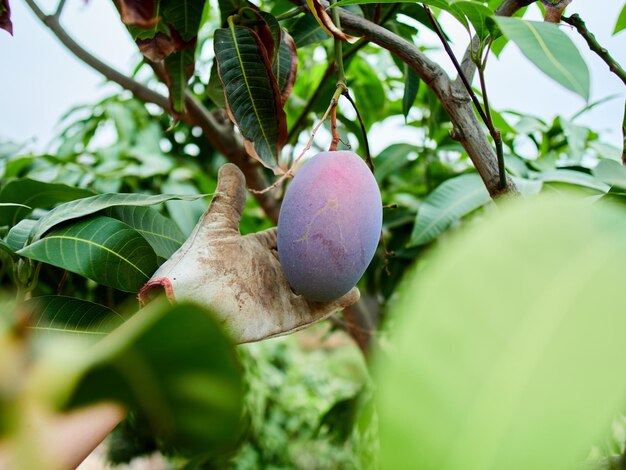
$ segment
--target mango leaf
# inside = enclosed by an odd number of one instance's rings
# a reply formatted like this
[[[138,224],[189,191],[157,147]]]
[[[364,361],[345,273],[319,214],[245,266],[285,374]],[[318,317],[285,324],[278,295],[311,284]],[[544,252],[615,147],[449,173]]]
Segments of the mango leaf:
[[[508,206],[500,205],[500,209],[449,243],[406,280],[397,303],[389,308],[398,320],[389,340],[394,346],[387,359],[379,356],[374,367],[378,393],[383,468],[412,468],[450,470],[483,470],[570,469],[583,467],[592,447],[610,434],[612,419],[623,411],[626,375],[619,373],[626,358],[625,315],[616,315],[615,307],[626,303],[621,273],[626,262],[626,221],[624,210],[607,204],[580,204],[580,199],[542,196]]]
[[[291,36],[292,36],[296,46],[298,48],[304,47],[308,45],[320,42],[330,38],[314,18],[310,15],[303,15],[291,24],[288,29]]]
[[[160,12],[164,21],[170,29],[174,29],[181,37],[184,42],[195,42],[203,12],[205,0],[160,0]]]
[[[601,160],[593,170],[593,174],[596,179],[612,186],[616,186],[623,189],[626,189],[626,167],[619,163],[612,160]]]
[[[89,190],[58,183],[50,183],[24,178],[10,181],[4,185],[0,191],[0,203],[17,203],[25,207],[0,204],[0,225],[7,225],[12,226],[25,217],[31,212],[32,208],[50,208],[57,204],[94,195],[94,192]]]
[[[224,89],[219,77],[217,69],[217,62],[218,61],[214,60],[211,69],[209,81],[206,90],[207,95],[212,102],[219,108],[225,108],[226,105]]]
[[[453,16],[459,17],[460,16],[467,18],[472,25],[478,37],[482,40],[486,39],[490,33],[490,28],[486,18],[493,16],[493,12],[489,8],[482,4],[474,1],[455,1],[450,4],[449,11],[458,13]]]
[[[185,91],[186,91],[188,82],[193,73],[195,65],[195,48],[186,48],[174,53],[165,58],[164,62],[166,74],[166,80],[170,93],[169,95],[172,108],[176,113],[181,113],[184,111]]]
[[[447,229],[453,222],[488,203],[491,199],[480,176],[474,173],[470,173],[452,178],[439,185],[424,201],[420,206],[408,246],[416,246],[431,242]]]
[[[589,100],[590,86],[590,76],[588,68],[578,50],[570,38],[556,25],[551,23],[528,21],[523,19],[494,16],[493,19],[504,35],[518,46],[523,54],[541,70],[547,75],[568,89],[574,92],[586,100]]]
[[[6,238],[6,242],[9,247],[15,252],[19,250],[24,247],[27,243],[31,232],[37,222],[36,220],[28,219],[23,219],[12,227],[8,234]]]
[[[416,72],[411,68],[404,64],[405,74],[405,85],[403,97],[402,102],[402,112],[406,120],[408,116],[409,112],[413,105],[417,96],[420,84],[420,79]]]
[[[614,29],[613,34],[614,35],[626,29],[626,3],[625,3],[619,15]]]
[[[39,334],[71,334],[100,337],[110,332],[116,327],[123,323],[124,319],[120,314],[105,306],[81,299],[66,296],[54,295],[34,297],[23,304],[23,308],[30,313],[30,320],[28,328]]]
[[[258,8],[246,0],[218,0],[219,7],[222,21],[222,25],[226,25],[227,21],[227,18],[236,13],[241,9],[247,7],[254,8]]]
[[[0,28],[8,32],[13,36],[13,28],[11,20],[11,15],[9,3],[9,0],[0,0]]]
[[[216,30],[214,40],[215,53],[218,66],[218,72],[224,88],[228,114],[233,122],[237,125],[244,139],[244,144],[249,155],[256,159],[276,174],[286,171],[280,161],[280,151],[285,143],[287,134],[285,113],[282,108],[280,93],[276,79],[272,73],[269,58],[257,35],[248,28],[235,25],[229,20],[229,27]]]
[[[357,42],[358,38],[346,34],[341,29],[336,27],[326,9],[320,2],[319,0],[305,0],[310,11],[322,29],[331,37],[351,43]]]
[[[562,169],[555,170],[550,170],[540,173],[539,179],[545,183],[563,183],[575,185],[592,189],[605,193],[609,190],[609,186],[603,182],[599,181],[591,175],[579,171]]]
[[[409,162],[408,156],[412,153],[418,153],[420,149],[413,145],[402,143],[393,144],[386,148],[377,155],[375,159],[375,176],[379,186],[388,176],[398,172]]]
[[[281,102],[283,106],[286,102],[294,87],[298,65],[298,57],[295,43],[293,39],[285,29],[282,32],[280,45],[272,67],[272,71],[276,79],[281,95]]]
[[[172,306],[155,301],[137,313],[80,357],[72,375],[66,382],[72,385],[64,406],[73,408],[104,400],[120,402],[141,416],[148,426],[148,431],[166,446],[185,456],[206,453],[213,455],[232,449],[240,433],[243,392],[240,364],[233,345],[218,326],[211,313],[195,305],[179,304]]]
[[[56,266],[86,277],[104,285],[128,292],[137,292],[150,277],[158,266],[156,255],[148,242],[134,229],[118,220],[102,216],[96,216],[51,232],[45,237],[29,245],[17,252],[18,255]]]
[[[181,246],[185,239],[183,234],[175,223],[170,219],[164,216],[154,209],[150,207],[132,206],[120,206],[113,209],[110,215],[132,227],[146,239],[159,257],[167,259]]]
[[[398,3],[410,3],[412,4],[417,3],[413,0],[369,0],[341,0],[336,3],[330,6],[330,8],[339,7],[347,5],[366,4],[375,4]],[[447,0],[427,0],[421,1],[419,3],[442,9],[447,11],[451,10],[450,5]]]
[[[122,206],[147,206],[157,204],[171,200],[179,200],[192,201],[202,197],[205,195],[173,195],[169,194],[157,195],[152,195],[125,193],[107,193],[65,203],[56,207],[38,220],[30,233],[31,240],[36,240],[53,227],[65,221],[85,216],[111,207]]]

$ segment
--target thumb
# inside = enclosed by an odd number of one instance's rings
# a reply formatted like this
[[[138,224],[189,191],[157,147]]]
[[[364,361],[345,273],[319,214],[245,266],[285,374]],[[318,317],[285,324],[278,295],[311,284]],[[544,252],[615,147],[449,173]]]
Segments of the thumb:
[[[227,163],[220,168],[218,175],[218,183],[216,192],[212,200],[208,210],[204,217],[203,227],[212,230],[224,230],[239,233],[239,225],[246,197],[245,192],[245,177],[239,168],[235,165],[231,163]]]

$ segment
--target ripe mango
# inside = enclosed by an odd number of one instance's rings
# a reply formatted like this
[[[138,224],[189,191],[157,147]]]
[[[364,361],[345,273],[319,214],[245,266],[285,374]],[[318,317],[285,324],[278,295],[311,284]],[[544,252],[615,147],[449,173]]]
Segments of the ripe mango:
[[[286,277],[294,291],[310,300],[328,301],[341,297],[356,285],[374,256],[380,236],[382,224],[382,200],[376,180],[363,160],[351,151],[329,151],[317,154],[302,166],[287,189],[279,215],[277,244],[280,263]]]

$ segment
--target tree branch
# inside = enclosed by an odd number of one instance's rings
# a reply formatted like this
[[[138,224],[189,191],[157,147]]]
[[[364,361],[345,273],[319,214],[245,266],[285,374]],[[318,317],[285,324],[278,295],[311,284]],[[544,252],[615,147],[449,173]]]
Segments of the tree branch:
[[[586,41],[590,49],[598,55],[608,66],[611,72],[618,76],[626,86],[626,71],[621,66],[610,54],[607,49],[601,46],[598,42],[593,33],[589,31],[581,17],[577,14],[574,14],[569,17],[562,17],[561,19],[575,28],[578,32]]]
[[[514,183],[507,177],[505,188],[501,188],[497,157],[483,130],[473,110],[467,91],[463,88],[460,92],[454,89],[450,79],[442,68],[427,57],[424,53],[411,43],[383,27],[342,9],[340,12],[342,24],[346,30],[364,36],[370,41],[390,51],[413,69],[438,97],[451,120],[454,128],[451,134],[464,147],[492,197],[496,197],[506,192],[517,192]]]
[[[227,123],[221,124],[216,117],[207,110],[202,103],[188,91],[185,100],[186,111],[180,118],[190,124],[199,126],[213,147],[241,169],[245,176],[248,186],[254,189],[262,189],[267,187],[268,183],[260,169],[246,153],[242,143]],[[167,112],[171,112],[168,98],[114,69],[91,54],[76,42],[65,30],[56,15],[46,15],[33,0],[24,0],[35,14],[54,34],[66,48],[72,52],[75,56],[111,81],[129,91],[139,100],[157,105]],[[255,197],[270,219],[276,222],[278,218],[279,204],[273,196],[268,194],[260,195],[254,194]]]

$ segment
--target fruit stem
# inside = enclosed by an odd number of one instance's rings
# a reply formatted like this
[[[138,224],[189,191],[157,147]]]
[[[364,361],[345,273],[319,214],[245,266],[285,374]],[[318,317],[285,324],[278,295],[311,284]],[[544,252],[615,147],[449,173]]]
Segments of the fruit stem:
[[[345,72],[343,62],[342,40],[335,37],[334,42],[334,50],[335,62],[337,73],[337,85],[343,84],[344,86],[346,82]],[[339,11],[337,8],[331,8],[331,13],[333,22],[337,28],[337,29],[341,30]],[[330,5],[334,4],[336,0],[330,0]]]

